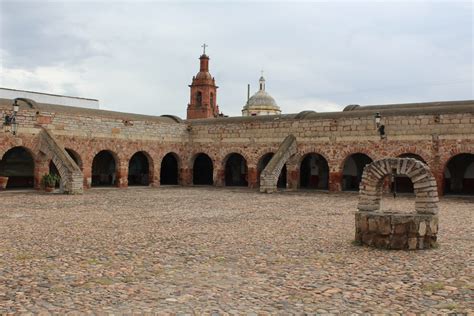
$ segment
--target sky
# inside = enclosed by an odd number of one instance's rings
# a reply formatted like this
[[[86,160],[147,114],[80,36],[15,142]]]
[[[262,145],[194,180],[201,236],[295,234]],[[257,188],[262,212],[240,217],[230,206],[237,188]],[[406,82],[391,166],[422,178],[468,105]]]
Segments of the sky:
[[[186,1],[165,2],[153,1],[0,1],[0,87],[99,99],[101,109],[153,115],[170,114],[185,118],[192,78],[198,71],[203,42],[208,45],[206,52],[210,57],[210,71],[218,84],[217,102],[222,112],[230,116],[239,116],[247,98],[247,84],[251,84],[251,93],[257,92],[259,76],[263,68],[268,93],[273,96],[284,113],[297,113],[304,110],[322,112],[342,110],[348,103],[361,105],[473,99],[473,3],[469,1],[316,1],[312,2]]]

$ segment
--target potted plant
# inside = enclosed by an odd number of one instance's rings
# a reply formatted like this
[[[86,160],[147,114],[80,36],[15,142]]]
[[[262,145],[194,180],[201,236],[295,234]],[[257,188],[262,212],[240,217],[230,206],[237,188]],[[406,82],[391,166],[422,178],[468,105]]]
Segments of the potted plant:
[[[59,176],[58,175],[49,173],[50,174],[45,174],[42,178],[42,183],[44,187],[46,192],[52,192],[54,189],[56,185],[59,180]]]
[[[0,191],[5,190],[7,185],[8,181],[9,178],[5,176],[0,176]]]

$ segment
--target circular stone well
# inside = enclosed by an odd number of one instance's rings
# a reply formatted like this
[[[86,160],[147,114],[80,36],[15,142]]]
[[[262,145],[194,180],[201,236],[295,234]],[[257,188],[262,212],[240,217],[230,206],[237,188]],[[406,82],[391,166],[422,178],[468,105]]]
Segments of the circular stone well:
[[[360,187],[358,210],[355,215],[355,241],[369,246],[387,249],[429,249],[436,245],[438,226],[438,198],[436,181],[427,165],[413,158],[389,158],[373,162],[365,167]],[[415,194],[415,212],[409,213],[381,212],[380,207],[383,181],[385,177],[392,174],[408,176],[413,183]]]

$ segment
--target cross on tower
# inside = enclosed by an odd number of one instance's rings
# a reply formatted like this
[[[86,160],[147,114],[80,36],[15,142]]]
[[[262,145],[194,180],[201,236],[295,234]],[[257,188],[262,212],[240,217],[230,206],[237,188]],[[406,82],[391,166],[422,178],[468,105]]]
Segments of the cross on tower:
[[[206,46],[207,48],[208,46],[208,45],[204,43],[201,47],[203,47],[203,54],[205,55]]]

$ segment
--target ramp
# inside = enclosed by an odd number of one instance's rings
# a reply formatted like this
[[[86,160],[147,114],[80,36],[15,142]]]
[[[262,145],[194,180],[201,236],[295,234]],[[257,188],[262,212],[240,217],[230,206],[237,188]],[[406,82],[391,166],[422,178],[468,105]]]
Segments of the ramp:
[[[79,167],[66,151],[63,146],[58,143],[48,129],[42,128],[42,129],[38,136],[39,138],[39,150],[51,158],[57,169],[61,178],[61,186],[64,192],[68,194],[83,194],[83,174]]]
[[[296,153],[297,149],[296,137],[293,135],[288,135],[284,140],[279,147],[277,151],[273,156],[270,161],[262,172],[260,178],[260,192],[268,193],[272,193],[277,191],[277,184],[279,176],[283,167],[289,158]]]

